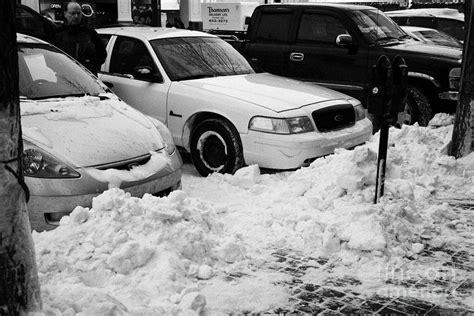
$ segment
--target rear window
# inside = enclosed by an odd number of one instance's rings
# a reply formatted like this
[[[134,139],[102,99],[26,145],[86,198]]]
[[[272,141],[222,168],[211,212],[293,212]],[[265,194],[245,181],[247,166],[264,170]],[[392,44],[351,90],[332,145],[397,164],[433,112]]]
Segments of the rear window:
[[[291,24],[292,16],[292,12],[290,11],[277,12],[273,11],[264,11],[261,13],[261,17],[256,36],[257,40],[265,42],[287,42],[289,38],[289,33]]]

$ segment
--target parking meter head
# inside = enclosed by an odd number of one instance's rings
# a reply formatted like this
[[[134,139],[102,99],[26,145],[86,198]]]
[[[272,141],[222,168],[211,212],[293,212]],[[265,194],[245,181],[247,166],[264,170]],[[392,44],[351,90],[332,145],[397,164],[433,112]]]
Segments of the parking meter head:
[[[371,82],[368,101],[368,112],[375,116],[382,116],[390,112],[390,107],[392,92],[392,66],[387,56],[381,55],[378,59],[375,65],[372,66],[372,71]]]

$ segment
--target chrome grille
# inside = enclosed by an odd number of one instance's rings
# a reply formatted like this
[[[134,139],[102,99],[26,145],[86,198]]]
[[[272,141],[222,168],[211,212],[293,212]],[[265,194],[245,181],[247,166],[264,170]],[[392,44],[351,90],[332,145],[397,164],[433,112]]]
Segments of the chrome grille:
[[[321,132],[327,132],[337,130],[351,126],[355,124],[355,112],[353,106],[350,104],[340,104],[328,107],[317,110],[312,113],[312,116],[317,128]]]

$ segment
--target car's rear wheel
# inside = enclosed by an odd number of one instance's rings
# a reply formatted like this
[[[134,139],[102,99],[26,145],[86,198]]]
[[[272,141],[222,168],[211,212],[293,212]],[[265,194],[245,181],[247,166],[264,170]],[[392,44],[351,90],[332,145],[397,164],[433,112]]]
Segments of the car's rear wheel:
[[[421,126],[427,126],[432,117],[432,111],[428,97],[418,88],[413,86],[408,86],[408,92],[407,101],[405,105],[404,111],[398,117],[398,125],[406,124],[411,125],[417,122]]]
[[[217,118],[205,120],[199,123],[193,131],[191,138],[191,155],[195,168],[201,175],[206,176],[214,172],[225,173],[233,173],[244,165],[243,151],[239,135],[235,128],[228,122],[223,119]]]

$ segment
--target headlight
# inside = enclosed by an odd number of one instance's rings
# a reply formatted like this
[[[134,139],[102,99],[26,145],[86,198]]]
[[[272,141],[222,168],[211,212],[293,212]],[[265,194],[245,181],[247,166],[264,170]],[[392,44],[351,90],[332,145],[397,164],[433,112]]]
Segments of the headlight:
[[[28,149],[24,150],[22,159],[24,175],[29,177],[48,178],[77,178],[81,175],[73,169],[47,153],[34,146],[28,146]]]
[[[360,101],[356,99],[352,98],[348,100],[350,104],[351,104],[354,106],[355,116],[355,120],[358,121],[364,119],[366,116],[366,111],[363,107]]]
[[[149,117],[149,118],[157,129],[161,135],[164,143],[165,149],[169,155],[171,155],[175,152],[176,148],[173,138],[168,128],[162,123],[158,120],[155,119],[151,117]]]
[[[457,68],[452,68],[449,73],[449,88],[453,90],[459,91],[460,87],[461,69],[460,67],[455,67]]]
[[[281,134],[291,134],[304,133],[314,131],[314,128],[309,118],[305,116],[300,117],[290,118],[280,118],[258,117],[254,117],[250,120],[249,127],[250,130],[272,133]]]

